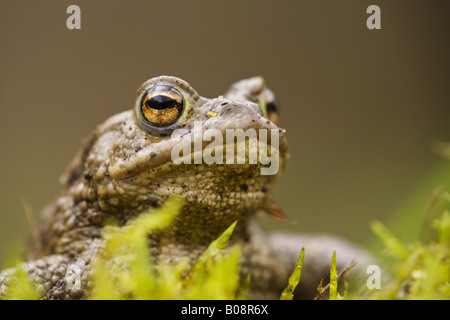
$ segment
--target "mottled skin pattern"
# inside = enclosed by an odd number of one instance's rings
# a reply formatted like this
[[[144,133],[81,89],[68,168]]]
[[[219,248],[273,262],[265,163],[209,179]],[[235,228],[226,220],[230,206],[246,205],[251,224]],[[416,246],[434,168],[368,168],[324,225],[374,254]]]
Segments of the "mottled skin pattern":
[[[328,236],[306,236],[282,233],[266,234],[259,228],[255,218],[257,213],[267,211],[273,204],[271,191],[288,158],[285,132],[270,120],[264,100],[265,84],[262,78],[257,77],[237,82],[224,95],[214,99],[203,98],[186,82],[175,77],[161,76],[147,81],[138,90],[137,105],[148,88],[157,85],[173,86],[182,94],[187,104],[182,117],[168,129],[150,130],[142,126],[136,114],[136,108],[113,116],[100,125],[87,139],[62,178],[63,188],[60,197],[43,211],[31,241],[24,266],[32,280],[37,284],[45,299],[78,299],[87,297],[91,286],[89,274],[93,258],[102,245],[102,228],[105,218],[112,216],[123,224],[143,211],[161,206],[171,194],[180,194],[186,199],[183,211],[172,226],[151,236],[150,241],[151,253],[156,260],[175,261],[180,258],[189,257],[194,261],[212,241],[234,221],[239,220],[232,241],[244,243],[242,274],[252,273],[250,298],[278,298],[287,281],[302,246],[306,247],[305,269],[302,275],[303,286],[298,297],[311,298],[320,279],[327,274],[333,249],[338,251],[338,264],[342,266],[365,253],[343,240]],[[174,164],[171,160],[171,151],[176,141],[169,136],[174,128],[184,128],[184,135],[191,135],[194,121],[200,121],[205,129],[216,128],[225,133],[225,129],[278,129],[280,134],[280,169],[277,175],[260,175],[260,165]],[[10,269],[0,273],[0,298],[5,296],[14,270]],[[73,279],[73,270],[82,270],[81,287],[69,285]]]

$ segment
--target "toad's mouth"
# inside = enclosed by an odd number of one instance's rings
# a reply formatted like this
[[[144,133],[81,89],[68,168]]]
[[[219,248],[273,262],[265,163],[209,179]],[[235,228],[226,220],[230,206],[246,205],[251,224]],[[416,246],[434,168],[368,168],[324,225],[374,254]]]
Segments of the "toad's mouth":
[[[200,136],[207,139],[196,139],[195,134],[179,135],[173,135],[171,139],[159,142],[157,146],[152,145],[133,154],[126,158],[119,158],[109,166],[109,174],[114,179],[122,180],[144,175],[148,178],[169,170],[179,171],[176,167],[183,164],[183,168],[189,168],[195,172],[195,166],[202,165],[210,166],[212,170],[217,167],[223,167],[224,172],[229,170],[233,172],[258,168],[260,175],[278,175],[284,167],[287,159],[287,144],[284,134],[284,130],[277,128],[268,129],[264,128],[250,132],[239,129],[231,134],[229,129]]]
[[[190,144],[180,143],[173,148],[171,154],[171,162],[176,165],[182,164],[191,165],[189,164],[198,165],[204,163],[208,165],[235,165],[239,168],[239,165],[258,165],[260,170],[260,175],[276,175],[280,169],[280,162],[283,161],[280,156],[278,137],[277,135],[275,144],[272,136],[272,143],[267,143],[267,141],[261,141],[261,139],[257,139],[256,136],[247,140],[238,138],[237,143],[228,141],[225,144],[221,141],[217,144],[217,138],[211,143],[205,142],[194,144],[194,149]],[[274,132],[278,134],[278,130]]]

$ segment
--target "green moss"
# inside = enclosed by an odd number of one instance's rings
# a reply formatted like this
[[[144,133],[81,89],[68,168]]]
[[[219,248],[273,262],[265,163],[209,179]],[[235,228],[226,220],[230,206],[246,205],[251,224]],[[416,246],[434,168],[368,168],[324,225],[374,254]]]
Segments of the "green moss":
[[[301,277],[301,271],[302,271],[305,252],[305,248],[302,248],[298,260],[294,269],[290,277],[289,278],[287,287],[284,289],[280,297],[280,300],[292,300],[294,297],[294,291],[298,284],[299,284]]]
[[[223,250],[227,245],[236,223],[232,224],[219,238],[212,242],[194,265],[190,266],[187,259],[174,264],[159,263],[157,266],[153,264],[150,256],[147,239],[149,233],[165,228],[174,220],[181,208],[182,204],[182,199],[171,197],[163,207],[153,212],[144,213],[124,227],[107,227],[104,232],[105,244],[104,249],[96,259],[93,270],[93,279],[94,287],[90,299],[235,299],[243,296],[239,281],[239,270],[241,251],[240,246],[234,246],[228,250]]]
[[[6,297],[7,300],[38,300],[42,295],[38,291],[36,287],[29,279],[26,272],[23,268],[21,264],[18,264],[15,270],[14,274],[12,274],[9,282],[8,283],[9,290],[8,291]]]
[[[412,299],[416,300],[441,299],[450,299],[450,214],[446,211],[434,219],[430,227],[436,231],[436,238],[429,240],[428,242],[420,241],[408,245],[404,244],[384,226],[379,222],[372,223],[372,229],[385,245],[385,254],[391,258],[390,264],[392,265],[393,279],[388,283],[384,289],[374,293],[373,298],[380,299]],[[444,198],[450,199],[449,195],[444,193]]]
[[[192,266],[187,259],[170,264],[152,262],[148,245],[148,235],[169,226],[177,216],[183,204],[183,200],[177,197],[171,197],[161,209],[142,214],[122,227],[109,225],[104,228],[104,236],[105,246],[95,259],[92,275],[93,290],[89,298],[96,299],[245,299],[250,278],[244,284],[240,282],[239,271],[242,248],[238,245],[229,246],[229,240],[236,224],[235,222],[215,240]],[[368,299],[450,299],[450,214],[447,209],[450,205],[450,194],[441,188],[433,194],[425,212],[423,238],[407,243],[379,221],[373,222],[370,227],[383,245],[382,253],[388,258],[382,266],[388,265],[392,276],[388,283],[383,283],[383,288],[371,290]],[[348,294],[344,274],[352,268],[336,270],[336,256],[340,252],[334,252],[330,267],[330,282],[322,288],[322,283],[318,284],[317,300],[328,290],[330,299],[361,299],[362,297]],[[40,295],[28,278],[22,267],[17,267],[15,274],[8,283],[8,299],[38,299]],[[298,260],[285,289],[279,298],[283,300],[294,299],[294,289],[301,284],[301,274],[304,256],[308,254],[308,248],[302,249]],[[344,285],[344,292],[340,294],[337,289],[342,281]],[[366,286],[364,282],[360,284],[351,282],[351,286]],[[358,292],[358,288],[353,288],[352,292]]]
[[[124,227],[106,227],[105,232],[105,248],[95,262],[93,280],[95,286],[90,298],[95,299],[228,299],[245,298],[245,286],[240,285],[239,274],[241,246],[227,248],[229,239],[235,227],[235,222],[216,240],[212,242],[208,248],[193,266],[189,267],[189,262],[185,260],[171,265],[166,264],[152,265],[147,242],[147,235],[170,224],[176,216],[182,205],[181,199],[172,198],[160,209],[153,212],[145,213]],[[435,239],[426,243],[418,241],[410,245],[405,244],[380,222],[376,221],[371,224],[372,229],[384,245],[384,252],[391,260],[393,279],[385,285],[383,290],[374,290],[371,299],[450,299],[450,215],[446,210],[442,214],[435,213],[430,226],[435,232]],[[329,289],[329,299],[349,299],[360,298],[349,295],[345,292],[341,296],[338,292],[338,282],[347,270],[336,270],[336,251],[332,258],[330,269],[330,283],[323,288],[319,287],[319,297]],[[297,285],[301,285],[301,273],[305,252],[303,248],[300,256],[285,289],[279,298],[283,300],[294,298],[294,291]],[[441,193],[442,200],[449,201],[450,195],[446,193]]]
[[[393,257],[400,259],[406,259],[409,255],[407,250],[404,246],[393,234],[388,228],[383,225],[380,221],[376,220],[371,223],[371,227],[372,231],[376,234],[383,244],[386,252]]]
[[[329,299],[332,300],[336,300],[338,297],[337,286],[338,288],[338,276],[336,262],[336,253],[334,250],[332,257],[332,259],[330,269],[330,280]]]

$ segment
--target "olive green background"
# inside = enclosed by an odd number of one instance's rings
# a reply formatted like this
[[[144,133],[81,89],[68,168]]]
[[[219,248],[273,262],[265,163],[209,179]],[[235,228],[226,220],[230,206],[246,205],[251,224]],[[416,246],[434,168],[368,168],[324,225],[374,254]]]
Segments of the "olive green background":
[[[0,143],[1,147],[0,186],[0,260],[28,235],[28,224],[20,197],[26,197],[36,214],[59,194],[58,179],[86,136],[98,124],[111,115],[132,107],[137,87],[148,78],[163,74],[178,76],[186,80],[203,96],[214,97],[225,91],[233,81],[261,74],[281,102],[281,126],[287,130],[291,156],[286,172],[276,189],[277,201],[298,224],[290,225],[267,219],[263,221],[266,228],[335,233],[358,242],[366,242],[371,236],[369,222],[376,218],[386,221],[440,159],[429,147],[434,139],[450,140],[449,13],[449,0],[343,1],[104,1],[39,1],[1,0],[0,5]],[[381,7],[381,30],[368,30],[366,8],[373,3]],[[66,9],[71,3],[81,7],[81,30],[68,30]]]

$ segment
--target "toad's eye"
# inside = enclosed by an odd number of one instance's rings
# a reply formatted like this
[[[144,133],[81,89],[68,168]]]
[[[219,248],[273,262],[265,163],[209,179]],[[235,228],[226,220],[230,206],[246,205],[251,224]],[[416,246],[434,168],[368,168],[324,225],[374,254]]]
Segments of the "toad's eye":
[[[274,94],[271,90],[267,89],[264,92],[265,103],[267,116],[268,119],[275,123],[277,123],[278,117],[280,113],[279,103],[277,101]]]
[[[166,85],[157,85],[146,91],[142,98],[140,105],[140,110],[139,110],[143,120],[156,127],[163,127],[168,126],[176,122],[182,115],[184,107],[184,100],[181,94],[173,87]]]

